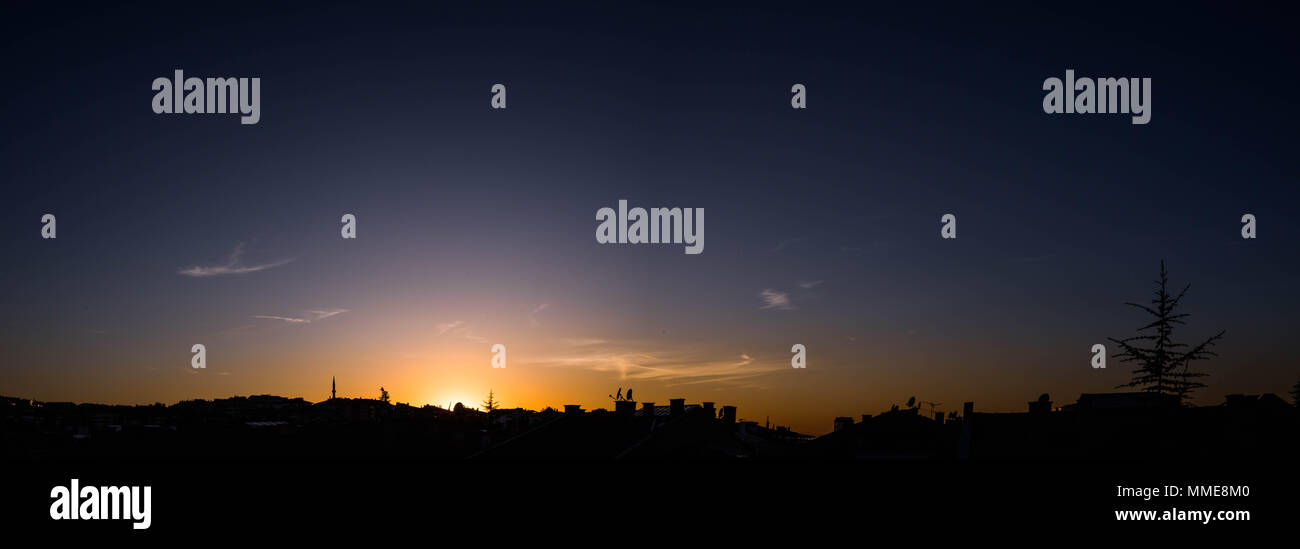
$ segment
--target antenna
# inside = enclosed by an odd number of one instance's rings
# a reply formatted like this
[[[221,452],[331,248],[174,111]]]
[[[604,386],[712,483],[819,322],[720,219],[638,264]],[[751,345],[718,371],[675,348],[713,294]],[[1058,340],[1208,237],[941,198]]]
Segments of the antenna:
[[[935,406],[941,406],[942,403],[927,401],[919,401],[918,404],[923,404],[928,405],[929,411],[929,416],[933,418]]]

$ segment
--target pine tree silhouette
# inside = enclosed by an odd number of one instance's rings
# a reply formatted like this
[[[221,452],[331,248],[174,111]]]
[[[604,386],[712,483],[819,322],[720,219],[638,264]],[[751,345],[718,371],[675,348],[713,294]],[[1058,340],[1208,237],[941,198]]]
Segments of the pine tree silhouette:
[[[1129,302],[1125,304],[1140,309],[1155,317],[1150,323],[1138,329],[1139,335],[1123,339],[1107,338],[1119,345],[1121,351],[1111,356],[1123,362],[1136,362],[1140,366],[1132,372],[1133,376],[1130,382],[1116,387],[1140,387],[1147,392],[1175,396],[1180,403],[1184,402],[1195,389],[1206,386],[1197,379],[1208,374],[1190,369],[1191,362],[1219,356],[1210,349],[1225,335],[1222,331],[1194,346],[1174,341],[1172,335],[1176,326],[1184,325],[1189,313],[1174,313],[1190,286],[1186,286],[1175,296],[1168,293],[1168,274],[1165,264],[1162,259],[1159,281],[1150,306]]]

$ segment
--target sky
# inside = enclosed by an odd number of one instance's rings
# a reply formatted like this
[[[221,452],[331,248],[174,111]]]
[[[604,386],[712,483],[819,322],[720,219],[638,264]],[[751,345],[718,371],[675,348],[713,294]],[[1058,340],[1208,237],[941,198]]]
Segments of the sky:
[[[0,251],[0,394],[50,401],[149,403],[261,393],[324,400],[335,377],[340,396],[376,398],[382,385],[400,403],[478,405],[490,391],[507,406],[612,408],[608,395],[631,386],[638,400],[666,404],[670,397],[737,405],[740,417],[821,435],[836,417],[880,412],[913,396],[942,410],[1020,411],[1044,392],[1061,405],[1129,381],[1127,365],[1091,368],[1091,345],[1135,334],[1147,319],[1123,302],[1147,300],[1164,259],[1175,286],[1189,285],[1183,341],[1227,331],[1195,402],[1215,405],[1226,393],[1285,393],[1300,377],[1300,352],[1292,346],[1300,234],[1291,215],[1297,196],[1295,37],[1278,13],[1243,7],[900,7],[743,3],[700,6],[626,2],[542,7],[469,3],[260,6],[190,12],[171,4],[82,8],[7,5],[0,9],[5,131],[0,136]],[[1151,122],[1136,126],[1124,115],[1044,114],[1042,82],[1069,69],[1081,76],[1152,78]],[[150,83],[179,69],[194,77],[261,77],[261,120],[242,126],[236,115],[154,114]],[[621,200],[643,207],[705,208],[706,246],[697,256],[676,245],[599,245],[595,214]],[[940,216],[957,215],[958,238],[940,238]],[[1258,239],[1240,238],[1244,213],[1257,216]],[[493,110],[491,86],[505,84],[509,107]],[[357,239],[342,239],[340,217],[356,215]],[[807,87],[807,109],[789,106],[795,82]],[[40,238],[45,213],[57,216],[57,239]],[[507,368],[492,369],[490,347],[507,347]],[[792,345],[807,347],[807,368],[791,368]],[[207,368],[190,367],[195,343],[206,345]]]

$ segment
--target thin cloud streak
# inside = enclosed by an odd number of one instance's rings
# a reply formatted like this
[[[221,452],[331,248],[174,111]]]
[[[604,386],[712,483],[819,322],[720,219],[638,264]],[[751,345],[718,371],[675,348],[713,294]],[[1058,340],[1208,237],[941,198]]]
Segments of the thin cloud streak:
[[[322,320],[350,311],[347,309],[332,309],[330,310],[312,310],[304,311],[300,316],[292,317],[273,315],[255,315],[251,318],[273,320],[296,324],[304,324]]]
[[[775,247],[769,250],[770,253],[775,253],[780,252],[788,247],[793,244],[799,243],[804,239],[800,238],[787,238],[778,242]]]
[[[466,322],[459,320],[447,323],[441,323],[436,326],[438,337],[448,332],[459,328],[465,326]]]
[[[541,303],[530,312],[529,319],[530,323],[534,326],[540,325],[540,322],[536,316],[550,307],[549,303]]]
[[[759,296],[764,303],[761,309],[770,309],[789,310],[794,307],[787,293],[774,290],[769,288],[759,293]]]
[[[471,329],[469,324],[461,319],[450,322],[436,324],[436,336],[440,337],[446,335],[457,337],[476,342],[486,342],[487,339],[474,333]]]
[[[280,316],[264,315],[255,315],[251,318],[261,319],[278,320],[287,322],[292,323],[308,323],[309,321],[305,319],[300,318],[284,317]]]
[[[748,354],[742,353],[730,358],[683,351],[643,350],[644,343],[632,342],[612,343],[596,340],[574,340],[573,350],[557,355],[531,360],[526,364],[548,367],[575,368],[599,372],[617,373],[620,380],[664,382],[667,386],[713,383],[735,384],[761,376],[784,370],[784,364],[761,364]]]
[[[177,270],[178,274],[193,277],[207,277],[244,274],[266,270],[284,265],[297,259],[291,258],[270,263],[255,265],[243,265],[241,261],[244,251],[245,244],[241,242],[232,250],[224,264],[212,266],[195,266]]]

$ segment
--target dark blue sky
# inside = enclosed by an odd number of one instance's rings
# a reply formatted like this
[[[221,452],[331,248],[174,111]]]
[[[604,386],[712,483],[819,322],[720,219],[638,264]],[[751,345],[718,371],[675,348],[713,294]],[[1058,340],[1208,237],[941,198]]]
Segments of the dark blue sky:
[[[617,3],[594,7],[484,7],[478,2],[433,8],[419,4],[283,8],[167,5],[82,10],[6,6],[0,19],[5,130],[0,144],[5,199],[0,202],[0,317],[4,392],[46,400],[145,401],[266,392],[305,394],[358,353],[374,361],[355,373],[356,385],[439,385],[446,363],[411,356],[478,356],[433,336],[441,325],[474,326],[466,344],[520,341],[512,360],[561,373],[518,382],[523,405],[600,398],[586,387],[643,382],[646,391],[742,402],[742,414],[780,414],[813,427],[920,393],[1014,408],[1048,390],[1064,401],[1127,381],[1127,367],[1087,368],[1090,344],[1129,334],[1145,320],[1121,303],[1146,299],[1163,258],[1179,286],[1190,282],[1188,339],[1228,329],[1202,402],[1215,403],[1224,392],[1283,392],[1300,374],[1290,332],[1297,304],[1296,154],[1296,40],[1283,15],[1259,7],[893,7],[738,3],[704,7]],[[594,243],[595,211],[623,199],[637,206],[704,207],[706,252],[688,257],[679,246],[602,246]],[[235,116],[152,114],[150,82],[177,69],[195,77],[262,77],[261,122],[243,127]],[[1082,76],[1153,78],[1152,121],[1135,126],[1123,115],[1044,115],[1042,81],[1068,69]],[[273,329],[227,343],[226,379],[195,385],[187,370],[189,344],[267,328],[254,318],[323,309],[349,311],[299,330]],[[239,245],[248,264],[293,261],[263,272],[196,280],[177,269],[221,263]],[[788,371],[793,342],[811,349],[808,373]],[[337,236],[341,213],[357,214],[359,239],[347,243]],[[1259,218],[1259,239],[1241,240],[1239,218],[1248,211]],[[959,239],[939,239],[939,217],[958,215]],[[509,109],[491,110],[489,87],[507,84]],[[58,215],[58,239],[38,238],[43,213]],[[790,109],[790,86],[808,86],[808,110]],[[765,289],[787,295],[790,309],[762,308]],[[582,352],[623,366],[565,366]],[[405,399],[436,402],[444,393],[413,388]],[[488,388],[477,374],[460,376],[466,393]],[[578,341],[599,341],[598,349],[564,347]]]

